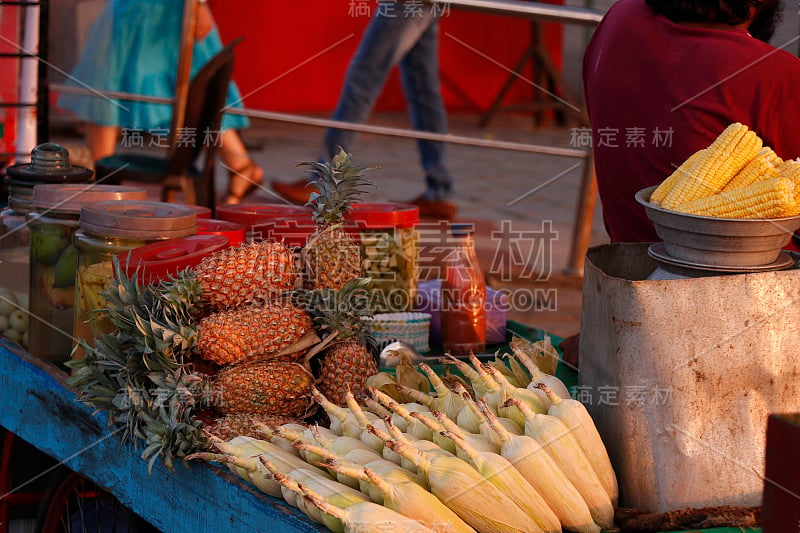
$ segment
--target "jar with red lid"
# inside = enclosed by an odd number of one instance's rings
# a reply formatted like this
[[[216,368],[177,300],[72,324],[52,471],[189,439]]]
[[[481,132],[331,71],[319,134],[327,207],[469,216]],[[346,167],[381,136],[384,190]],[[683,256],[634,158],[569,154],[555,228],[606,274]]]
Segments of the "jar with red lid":
[[[74,332],[76,338],[92,343],[96,335],[113,331],[113,325],[95,312],[107,306],[103,293],[108,289],[113,278],[113,257],[154,242],[194,235],[197,230],[197,212],[189,206],[168,203],[147,201],[103,201],[83,206],[80,216],[80,228],[72,238],[78,252],[78,266],[76,278],[76,298]]]
[[[314,225],[311,219],[311,211],[308,207],[290,204],[264,203],[224,205],[216,207],[216,218],[244,225],[246,229],[246,241],[270,240],[274,238],[269,233],[272,229],[271,221],[279,219],[283,220],[294,219],[308,223],[310,228],[309,235],[314,229]]]
[[[190,236],[165,240],[145,245],[118,256],[121,270],[129,278],[136,276],[141,284],[153,284],[166,280],[182,271],[195,266],[199,264],[203,258],[229,247],[230,243],[227,237],[220,235],[207,234],[199,235]]]
[[[419,209],[411,204],[374,202],[354,204],[347,216],[348,225],[357,233],[357,239],[360,244],[365,277],[372,278],[376,299],[376,312],[402,312],[411,311],[415,302],[418,278],[418,259],[419,237],[416,227],[419,221]]]
[[[99,201],[145,200],[147,196],[146,189],[139,187],[93,184],[39,184],[34,187],[31,205],[33,210],[27,217],[31,235],[30,258],[30,311],[34,319],[30,321],[28,351],[35,356],[54,362],[66,361],[73,346],[73,333],[75,294],[75,283],[77,264],[77,250],[72,242],[73,234],[79,229],[79,217],[82,206]]]
[[[228,238],[230,245],[234,247],[244,243],[246,238],[246,229],[244,225],[229,221],[207,218],[198,218],[198,222],[197,235],[220,235]]]

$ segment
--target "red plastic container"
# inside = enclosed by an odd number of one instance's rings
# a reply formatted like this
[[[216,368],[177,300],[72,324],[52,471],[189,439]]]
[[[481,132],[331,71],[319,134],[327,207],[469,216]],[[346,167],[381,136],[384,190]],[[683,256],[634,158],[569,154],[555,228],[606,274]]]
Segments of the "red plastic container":
[[[244,225],[224,220],[212,219],[198,219],[197,224],[198,226],[197,235],[221,235],[227,237],[231,246],[237,246],[245,242],[246,236],[246,229]]]
[[[212,214],[212,210],[208,207],[196,205],[187,205],[186,207],[193,208],[196,212],[197,219],[207,219],[211,218]]]
[[[194,235],[186,237],[165,240],[142,246],[124,254],[117,255],[121,266],[126,276],[130,277],[137,273],[140,282],[147,284],[155,283],[167,279],[169,275],[174,275],[183,270],[197,265],[204,257],[230,246],[228,238],[221,235]]]
[[[262,203],[264,204],[243,204],[218,206],[216,212],[216,218],[219,219],[244,225],[246,229],[246,237],[247,241],[269,238],[264,236],[267,229],[263,225],[273,220],[285,217],[296,217],[300,220],[307,221],[313,226],[311,221],[310,208],[291,204]]]
[[[360,228],[376,229],[397,228],[410,228],[419,223],[419,208],[410,204],[386,202],[372,202],[370,203],[364,203],[354,204],[352,210],[346,217],[348,220],[354,222]]]

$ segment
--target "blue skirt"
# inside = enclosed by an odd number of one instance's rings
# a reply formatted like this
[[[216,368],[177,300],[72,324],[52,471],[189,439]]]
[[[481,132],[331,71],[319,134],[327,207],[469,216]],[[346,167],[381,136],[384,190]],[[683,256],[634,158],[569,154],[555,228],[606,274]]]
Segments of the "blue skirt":
[[[118,91],[142,95],[170,98],[174,97],[182,27],[183,3],[175,0],[110,0],[90,30],[78,64],[66,84],[102,91]],[[74,113],[82,120],[96,124],[144,130],[170,128],[173,106],[107,98],[102,96],[90,96],[62,94],[57,102],[59,106]],[[220,37],[215,27],[203,40],[195,43],[192,58],[192,76],[223,47]],[[246,127],[249,123],[245,116],[223,114],[222,129]],[[226,103],[232,107],[242,107],[238,88],[231,82]]]

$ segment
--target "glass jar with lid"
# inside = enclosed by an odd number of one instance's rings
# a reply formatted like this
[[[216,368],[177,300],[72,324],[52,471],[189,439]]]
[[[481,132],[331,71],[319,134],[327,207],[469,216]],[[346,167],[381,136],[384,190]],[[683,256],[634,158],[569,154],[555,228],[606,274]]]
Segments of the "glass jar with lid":
[[[153,242],[197,234],[197,212],[189,206],[159,202],[143,201],[103,201],[82,206],[79,220],[80,228],[72,238],[78,253],[78,264],[76,278],[76,293],[74,332],[76,338],[92,344],[95,336],[113,330],[113,325],[95,311],[106,306],[104,294],[113,278],[113,257]],[[76,350],[75,355],[80,356],[81,352]]]
[[[74,344],[72,335],[73,331],[75,294],[75,278],[77,266],[77,250],[72,242],[73,234],[78,230],[81,207],[97,201],[145,200],[148,194],[144,188],[111,185],[89,184],[41,184],[35,186],[31,203],[32,211],[27,217],[30,230],[30,312],[32,316],[29,327],[28,351],[35,356],[54,362],[66,361]]]
[[[0,212],[0,327],[0,333],[26,347],[29,337],[28,328],[31,322],[28,315],[29,285],[30,231],[26,217],[32,208],[33,188],[38,184],[89,183],[94,173],[90,169],[70,165],[68,150],[54,143],[45,143],[34,148],[31,154],[31,162],[12,166],[6,169],[5,181],[9,189],[8,206]]]

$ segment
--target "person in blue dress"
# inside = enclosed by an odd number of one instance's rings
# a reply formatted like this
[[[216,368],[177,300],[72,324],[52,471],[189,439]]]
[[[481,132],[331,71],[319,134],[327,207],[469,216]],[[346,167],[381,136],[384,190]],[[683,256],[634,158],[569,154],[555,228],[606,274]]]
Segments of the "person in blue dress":
[[[90,30],[79,62],[71,74],[68,84],[101,91],[116,91],[142,95],[174,98],[183,22],[183,2],[172,0],[109,0]],[[172,106],[168,105],[112,99],[100,96],[64,94],[58,100],[58,106],[72,112],[85,123],[85,139],[95,161],[114,153],[122,131],[133,130],[142,132],[165,131],[171,126]],[[232,171],[225,203],[238,203],[263,182],[263,171],[250,157],[237,131],[249,125],[248,119],[240,115],[223,114],[220,153],[223,164]],[[191,69],[192,76],[223,47],[208,4],[200,0]],[[226,103],[234,107],[242,107],[238,88],[231,82]]]

